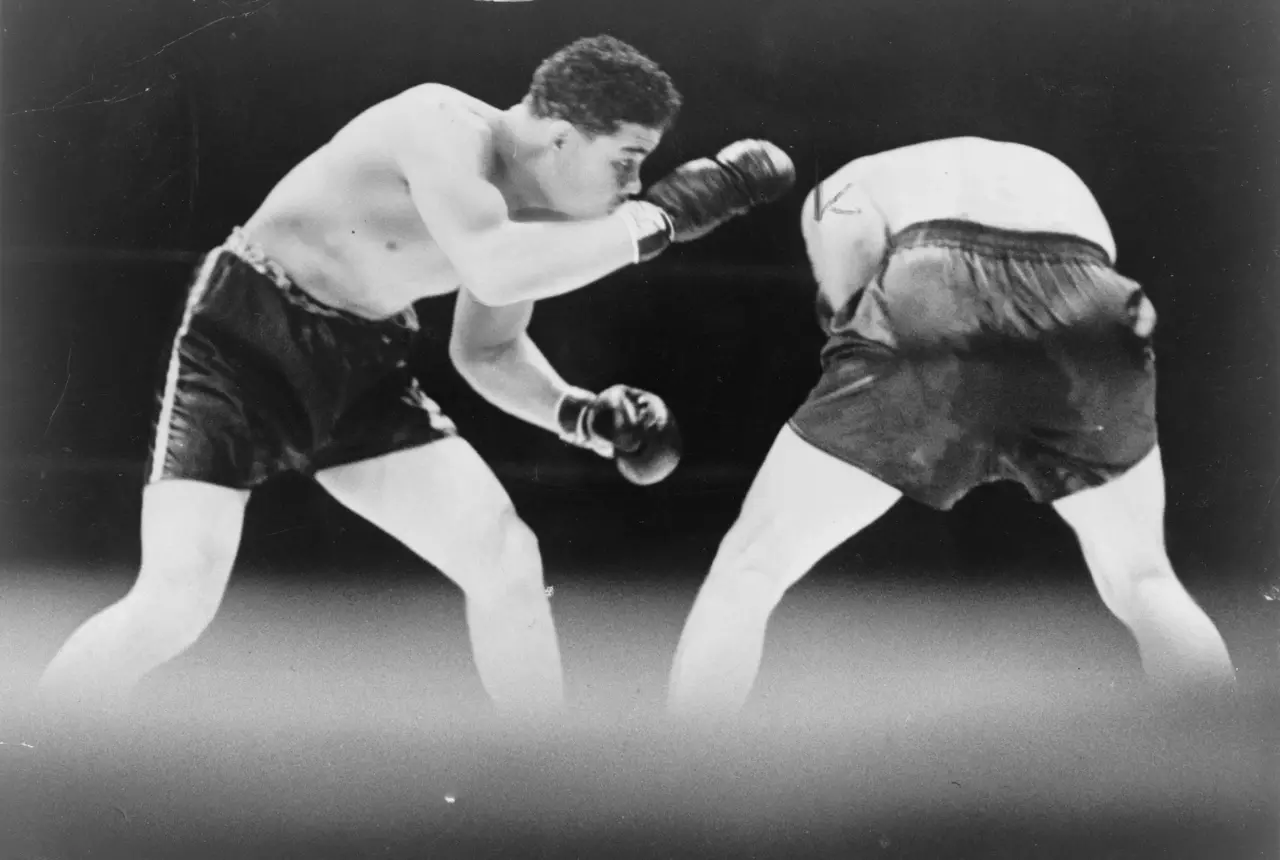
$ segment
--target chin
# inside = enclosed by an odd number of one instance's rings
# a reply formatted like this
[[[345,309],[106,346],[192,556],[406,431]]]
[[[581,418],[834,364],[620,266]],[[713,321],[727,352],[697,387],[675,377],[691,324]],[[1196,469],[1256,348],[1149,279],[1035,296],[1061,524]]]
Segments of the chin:
[[[617,206],[617,201],[611,197],[603,200],[579,200],[562,201],[557,209],[568,217],[575,219],[587,219],[604,217],[612,213]]]
[[[513,216],[513,220],[533,222],[558,221],[566,221],[573,220],[574,216],[555,209],[538,207],[521,210],[517,215]]]

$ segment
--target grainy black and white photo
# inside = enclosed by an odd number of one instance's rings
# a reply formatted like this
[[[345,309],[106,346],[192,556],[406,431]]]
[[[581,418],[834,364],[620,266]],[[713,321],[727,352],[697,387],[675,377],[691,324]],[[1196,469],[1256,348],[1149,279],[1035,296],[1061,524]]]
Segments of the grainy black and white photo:
[[[425,0],[6,0],[0,13],[0,378],[3,412],[0,572],[0,860],[477,860],[481,858],[870,858],[888,860],[1266,860],[1280,856],[1280,557],[1278,15],[1269,2],[837,0]]]

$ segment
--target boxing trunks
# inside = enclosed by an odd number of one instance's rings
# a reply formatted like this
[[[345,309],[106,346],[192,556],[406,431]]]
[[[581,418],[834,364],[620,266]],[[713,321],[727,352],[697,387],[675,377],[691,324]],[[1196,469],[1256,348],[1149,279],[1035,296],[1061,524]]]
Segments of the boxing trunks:
[[[191,283],[183,317],[175,338],[162,391],[146,480],[187,479],[247,490],[287,470],[308,475],[325,468],[359,461],[456,435],[456,427],[421,390],[408,365],[419,328],[412,308],[386,320],[373,321],[324,305],[304,292],[237,229],[225,243],[207,255]]]
[[[1139,285],[1116,272],[1103,248],[1071,235],[1003,231],[964,221],[934,221],[913,225],[893,236],[877,277],[842,309],[818,308],[826,335],[820,379],[789,424],[804,440],[932,507],[946,511],[978,484],[1000,480],[1017,481],[1038,501],[1049,502],[1116,478],[1141,460],[1156,444],[1155,361],[1151,338],[1156,315]]]

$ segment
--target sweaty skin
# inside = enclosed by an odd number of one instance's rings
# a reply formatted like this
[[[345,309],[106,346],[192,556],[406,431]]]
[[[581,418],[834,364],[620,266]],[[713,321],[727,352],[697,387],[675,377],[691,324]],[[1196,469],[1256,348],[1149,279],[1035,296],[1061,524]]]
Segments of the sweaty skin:
[[[878,270],[889,236],[917,222],[942,219],[959,219],[1012,230],[1061,233],[1081,237],[1099,245],[1116,261],[1116,245],[1105,217],[1085,183],[1068,166],[1049,154],[1021,144],[967,137],[930,141],[856,159],[823,180],[808,196],[802,216],[802,229],[808,241],[815,273],[833,306],[840,307],[850,294],[862,288]]]
[[[215,618],[234,565],[255,468],[283,466],[278,450],[295,441],[260,417],[261,398],[285,393],[289,427],[325,431],[302,438],[307,455],[349,445],[335,465],[318,466],[313,478],[337,500],[432,564],[463,590],[475,665],[488,695],[504,710],[540,713],[563,702],[561,664],[536,538],[520,517],[501,483],[462,436],[444,433],[406,367],[397,340],[371,343],[378,328],[318,321],[333,337],[312,345],[311,321],[292,327],[311,313],[272,299],[273,286],[234,263],[217,286],[210,283],[230,246],[210,255],[190,289],[183,326],[177,333],[157,429],[157,464],[186,455],[168,433],[179,387],[222,396],[197,414],[200,440],[235,452],[229,480],[193,461],[198,478],[148,481],[142,498],[142,565],[130,593],[82,624],[57,653],[40,680],[41,698],[77,706],[127,696],[145,675],[190,648]],[[455,367],[479,394],[508,413],[559,434],[558,404],[574,390],[559,376],[526,332],[534,302],[578,289],[640,259],[641,241],[661,236],[662,220],[639,203],[617,210],[640,190],[640,163],[659,144],[664,128],[607,120],[621,108],[605,99],[579,123],[537,112],[534,92],[503,112],[444,85],[422,85],[369,108],[285,176],[243,226],[245,239],[282,267],[297,287],[328,305],[371,319],[393,317],[420,299],[457,291],[449,351]],[[245,295],[284,312],[274,321],[245,306],[240,332],[263,323],[243,353],[234,333],[209,332],[186,351],[191,320],[237,310],[202,301],[224,283],[232,305]],[[269,349],[281,326],[294,328],[281,356]],[[299,354],[320,359],[314,373],[294,373]]]
[[[324,303],[375,319],[393,315],[419,299],[446,294],[463,285],[498,304],[564,293],[630,262],[631,240],[623,222],[607,217],[627,195],[638,190],[638,164],[660,138],[653,130],[624,125],[620,139],[602,145],[634,148],[628,175],[607,183],[606,198],[580,201],[581,212],[556,213],[535,187],[520,181],[509,166],[519,155],[519,144],[503,123],[503,111],[449,87],[426,83],[365,110],[283,178],[243,226],[248,238],[282,266],[300,287]],[[448,253],[428,227],[424,211],[466,239],[499,221],[543,221],[549,230],[575,215],[591,250],[575,241],[559,272],[537,253],[551,254],[556,244],[527,231],[501,247],[506,253],[469,252],[468,256],[489,267],[507,265],[496,280],[513,283],[516,266],[526,268],[546,282],[540,294],[514,288],[500,294],[481,291],[480,278],[467,278],[459,252]],[[501,195],[501,212],[494,212],[494,191]]]

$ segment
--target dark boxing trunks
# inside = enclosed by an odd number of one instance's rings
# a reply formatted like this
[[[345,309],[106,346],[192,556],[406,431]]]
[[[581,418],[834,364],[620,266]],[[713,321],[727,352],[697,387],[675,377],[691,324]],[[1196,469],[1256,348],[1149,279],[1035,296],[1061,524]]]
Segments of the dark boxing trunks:
[[[1005,479],[1021,483],[1036,501],[1048,502],[1109,481],[1133,466],[1156,445],[1155,360],[1150,339],[1155,314],[1138,284],[1117,273],[1102,248],[1079,238],[1055,234],[1009,232],[960,221],[932,221],[911,226],[894,236],[880,273],[847,307],[822,316],[828,339],[822,353],[822,377],[789,424],[803,439],[928,505],[946,511],[978,484]]]
[[[150,459],[147,483],[174,477],[247,490],[287,470],[309,475],[319,470],[429,443],[457,433],[454,425],[422,391],[407,366],[419,327],[412,309],[388,320],[372,321],[322,305],[293,284],[279,267],[246,242],[239,230],[206,257],[192,284],[168,366]]]

